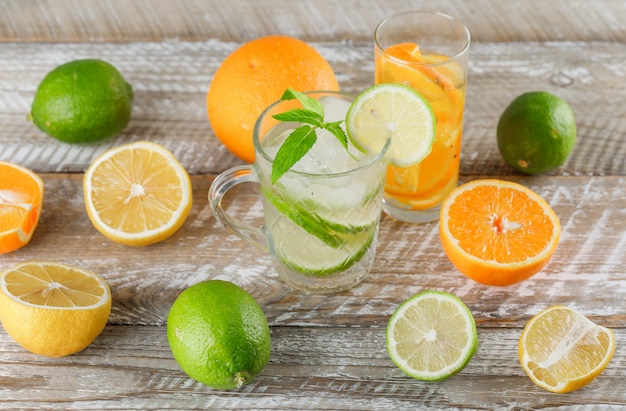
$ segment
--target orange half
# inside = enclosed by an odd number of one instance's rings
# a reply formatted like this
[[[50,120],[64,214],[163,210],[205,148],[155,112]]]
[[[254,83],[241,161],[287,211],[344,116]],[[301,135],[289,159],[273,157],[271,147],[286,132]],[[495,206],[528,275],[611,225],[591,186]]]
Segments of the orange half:
[[[478,180],[459,186],[443,201],[440,217],[440,235],[443,248],[449,259],[460,272],[477,282],[488,285],[505,286],[525,280],[538,272],[548,263],[554,252],[560,239],[561,227],[557,216],[545,200],[531,190],[519,184],[500,180]]]
[[[0,162],[0,254],[14,251],[26,245],[31,239],[40,217],[43,201],[44,184],[40,177],[30,170],[18,165],[7,162]]]

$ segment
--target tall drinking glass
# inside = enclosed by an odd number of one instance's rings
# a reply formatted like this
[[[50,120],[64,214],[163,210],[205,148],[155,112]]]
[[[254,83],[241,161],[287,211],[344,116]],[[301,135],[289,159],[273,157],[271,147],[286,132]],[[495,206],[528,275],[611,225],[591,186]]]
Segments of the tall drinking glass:
[[[460,21],[442,13],[434,12],[411,11],[391,16],[380,23],[374,32],[375,52],[375,83],[403,83],[420,92],[430,103],[436,119],[436,137],[431,152],[420,164],[406,168],[389,166],[386,178],[383,209],[394,219],[409,222],[426,222],[438,220],[441,202],[458,183],[462,129],[470,38],[469,29]]]
[[[373,264],[381,210],[384,181],[387,163],[384,158],[387,147],[379,154],[366,155],[349,146],[350,154],[331,133],[318,130],[317,140],[309,152],[290,170],[273,184],[271,180],[271,171],[275,155],[288,134],[302,124],[277,122],[272,116],[284,112],[298,104],[295,100],[277,102],[263,112],[256,123],[253,133],[255,160],[253,164],[232,168],[219,175],[209,189],[209,201],[215,216],[229,231],[270,253],[276,270],[284,281],[295,288],[314,293],[331,293],[347,289],[357,284],[365,278]],[[244,182],[259,183],[264,213],[264,227],[254,227],[228,215],[222,206],[222,198],[231,187]],[[307,94],[324,104],[325,122],[343,120],[352,100],[349,96],[333,92],[313,92]]]

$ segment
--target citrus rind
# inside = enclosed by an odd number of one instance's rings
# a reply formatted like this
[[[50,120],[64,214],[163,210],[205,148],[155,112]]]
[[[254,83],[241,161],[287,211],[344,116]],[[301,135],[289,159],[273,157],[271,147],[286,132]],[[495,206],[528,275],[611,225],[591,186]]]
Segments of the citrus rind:
[[[7,333],[19,344],[26,349],[36,354],[51,357],[58,357],[70,355],[82,350],[92,343],[105,327],[110,313],[112,300],[109,286],[103,278],[89,271],[59,263],[34,261],[22,263],[0,272],[0,320]],[[82,282],[89,285],[85,288],[71,288]],[[25,286],[21,280],[29,282],[31,286]],[[51,305],[50,301],[55,301],[57,305]],[[77,283],[76,277],[80,278]]]
[[[512,182],[494,179],[483,179],[469,182],[458,186],[443,202],[440,214],[440,237],[443,249],[452,263],[461,273],[474,280],[485,285],[506,286],[525,280],[537,273],[545,267],[553,255],[560,240],[561,228],[558,217],[548,203],[536,193],[523,185]],[[539,206],[547,219],[551,222],[553,228],[549,241],[541,251],[520,261],[510,262],[501,262],[481,258],[467,252],[460,244],[460,240],[454,236],[449,227],[450,219],[450,210],[458,196],[476,187],[490,185],[500,188],[512,189],[522,193]]]
[[[37,226],[43,205],[44,187],[43,181],[36,173],[22,166],[8,162],[0,161],[0,168],[5,179],[0,185],[0,210],[14,225],[8,223],[4,230],[0,227],[0,254],[8,253],[16,250],[29,243]],[[20,192],[23,187],[14,187],[18,177],[14,174],[21,174],[20,178],[25,177],[30,179],[30,187],[36,189],[39,194],[33,198],[32,193]]]
[[[40,130],[62,142],[73,144],[85,144],[98,142],[112,137],[121,133],[130,121],[134,93],[131,85],[126,82],[120,72],[108,62],[97,59],[82,59],[71,61],[58,66],[48,73],[38,86],[31,108],[29,117]]]
[[[170,308],[167,319],[167,335],[169,346],[174,358],[182,370],[191,378],[215,389],[230,390],[239,388],[255,379],[261,372],[269,360],[271,352],[271,336],[267,320],[261,308],[254,298],[242,288],[230,282],[221,280],[208,280],[194,285],[182,291]]]
[[[506,163],[516,170],[528,174],[535,175],[549,173],[563,165],[570,155],[576,143],[576,123],[574,114],[570,106],[561,98],[548,92],[542,91],[535,91],[522,94],[513,100],[502,113],[497,124],[496,133],[498,148]]]

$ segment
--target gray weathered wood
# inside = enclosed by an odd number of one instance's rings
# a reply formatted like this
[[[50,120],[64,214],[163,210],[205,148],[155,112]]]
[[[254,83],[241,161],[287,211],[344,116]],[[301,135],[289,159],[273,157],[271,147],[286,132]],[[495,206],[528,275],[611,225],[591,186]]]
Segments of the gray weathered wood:
[[[307,41],[327,41],[342,40],[369,41],[374,28],[385,17],[403,11],[415,9],[437,10],[454,16],[464,21],[471,30],[476,42],[587,41],[625,41],[626,29],[623,23],[624,3],[620,0],[604,0],[597,2],[566,0],[555,2],[532,0],[521,3],[496,0],[457,1],[453,0],[389,0],[382,2],[375,0],[300,0],[291,5],[289,0],[238,0],[228,3],[218,0],[137,0],[79,1],[51,0],[43,2],[32,0],[3,0],[3,6],[0,10],[0,41],[57,42],[86,42],[165,41],[201,41],[211,38],[227,41],[244,41],[264,35],[280,33],[301,38]]]
[[[114,307],[105,331],[84,351],[65,358],[49,359],[25,352],[0,327],[0,409],[112,409],[135,410],[160,409],[500,409],[621,409],[626,407],[625,372],[626,220],[626,75],[626,10],[623,0],[583,2],[577,0],[508,2],[495,0],[443,1],[371,0],[239,0],[227,2],[214,0],[83,0],[3,0],[0,4],[0,159],[19,163],[41,173],[46,187],[42,218],[30,245],[0,258],[0,270],[26,260],[52,260],[87,268],[104,276],[111,286]],[[217,142],[207,119],[205,98],[214,72],[226,55],[247,40],[278,32],[308,41],[330,62],[344,91],[355,93],[373,83],[372,30],[383,17],[399,11],[421,8],[438,9],[465,20],[472,33],[461,171],[463,181],[486,177],[517,181],[535,190],[553,206],[564,231],[555,255],[544,270],[526,282],[504,288],[484,287],[458,274],[441,249],[437,224],[412,225],[396,222],[383,214],[375,264],[370,275],[359,287],[331,296],[313,296],[290,290],[278,278],[267,255],[226,232],[212,216],[206,197],[210,184],[218,173],[241,162]],[[112,243],[92,228],[83,206],[82,173],[98,154],[115,145],[143,138],[170,148],[193,177],[194,204],[186,223],[172,238],[150,247],[132,248]],[[178,367],[169,350],[165,329],[168,309],[180,291],[197,282],[216,277],[242,285],[260,303],[270,323],[273,345],[269,364],[253,383],[233,393],[216,392],[188,378]],[[25,119],[40,79],[56,65],[81,57],[99,57],[114,63],[136,90],[132,121],[121,136],[93,146],[69,146],[44,135]],[[461,374],[441,383],[424,383],[406,377],[389,359],[385,350],[385,329],[389,316],[404,299],[425,288],[454,292],[468,305],[478,323],[479,351]],[[617,348],[609,367],[587,387],[567,395],[550,394],[534,386],[517,361],[517,341],[528,318],[553,303],[569,305],[616,332]],[[548,175],[531,177],[512,172],[499,155],[494,135],[499,115],[515,96],[529,90],[547,90],[564,98],[575,111],[579,140],[567,163]],[[227,198],[229,211],[256,225],[263,221],[257,188],[242,186]]]
[[[11,160],[37,171],[83,172],[98,154],[115,145],[144,138],[163,144],[174,152],[190,174],[218,173],[241,162],[222,146],[211,129],[206,110],[206,97],[213,75],[225,56],[240,44],[209,41],[192,43],[70,44],[8,44],[0,46],[0,84],[6,85],[0,100],[0,126],[5,132],[0,135],[0,160]],[[564,175],[626,175],[626,147],[621,143],[626,137],[623,97],[626,93],[626,75],[618,61],[626,61],[626,43],[594,43],[560,42],[556,43],[523,43],[512,47],[506,43],[477,43],[472,46],[467,91],[462,154],[462,174],[506,175],[511,173],[498,152],[495,135],[498,118],[507,105],[518,95],[526,91],[545,90],[558,95],[569,103],[577,117],[578,143],[566,164],[554,173]],[[103,58],[117,66],[135,90],[134,111],[129,125],[121,135],[98,145],[75,146],[62,143],[47,136],[26,119],[38,84],[48,71],[65,61],[87,57]],[[372,44],[350,45],[348,54],[345,43],[311,43],[325,56],[336,72],[342,90],[355,94],[373,84]]]

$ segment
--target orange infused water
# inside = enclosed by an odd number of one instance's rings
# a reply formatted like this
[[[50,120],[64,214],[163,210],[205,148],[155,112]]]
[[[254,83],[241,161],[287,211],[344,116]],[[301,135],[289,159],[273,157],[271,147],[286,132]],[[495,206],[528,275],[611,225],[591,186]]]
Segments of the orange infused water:
[[[418,164],[405,167],[390,166],[387,174],[383,208],[393,218],[408,222],[426,222],[438,220],[441,203],[457,184],[459,172],[462,128],[465,99],[467,68],[470,40],[469,30],[460,20],[439,12],[410,11],[389,16],[379,24],[374,32],[375,52],[375,83],[401,83],[419,92],[429,102],[435,118],[436,136],[430,154]]]
[[[419,164],[405,168],[390,165],[387,172],[385,190],[385,200],[398,207],[416,210],[427,210],[439,206],[445,197],[457,184],[459,171],[462,127],[466,82],[463,68],[456,62],[441,54],[422,53],[416,43],[404,43],[391,46],[376,55],[376,83],[401,83],[409,86],[421,93],[430,104],[436,119],[436,137],[430,154]]]

